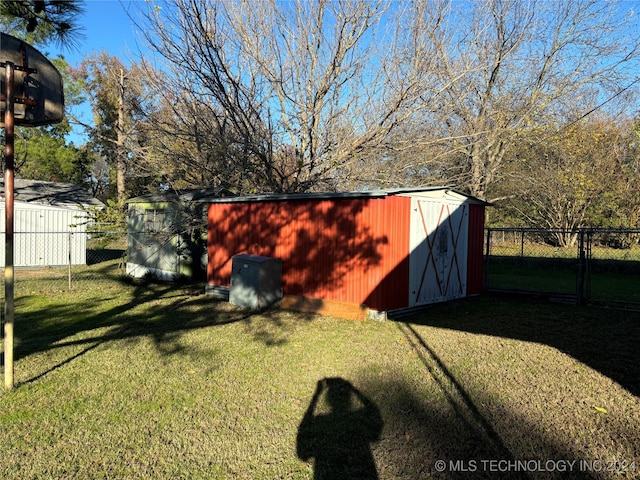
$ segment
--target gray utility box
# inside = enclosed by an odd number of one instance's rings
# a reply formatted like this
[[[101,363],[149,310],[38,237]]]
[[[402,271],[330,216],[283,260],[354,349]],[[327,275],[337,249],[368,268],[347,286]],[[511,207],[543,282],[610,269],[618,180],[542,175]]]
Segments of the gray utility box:
[[[234,305],[254,309],[265,308],[282,300],[282,261],[274,258],[244,254],[232,256],[232,266],[231,283],[229,293],[229,302]]]

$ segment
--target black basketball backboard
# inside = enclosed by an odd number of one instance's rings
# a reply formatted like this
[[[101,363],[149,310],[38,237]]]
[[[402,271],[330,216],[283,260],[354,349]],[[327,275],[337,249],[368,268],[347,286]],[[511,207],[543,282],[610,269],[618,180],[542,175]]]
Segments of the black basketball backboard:
[[[5,93],[5,66],[8,61],[15,66],[14,81],[14,125],[35,126],[53,124],[61,121],[64,116],[64,98],[62,77],[56,68],[48,59],[32,46],[21,40],[4,33],[0,33],[0,98],[0,127],[4,127]]]

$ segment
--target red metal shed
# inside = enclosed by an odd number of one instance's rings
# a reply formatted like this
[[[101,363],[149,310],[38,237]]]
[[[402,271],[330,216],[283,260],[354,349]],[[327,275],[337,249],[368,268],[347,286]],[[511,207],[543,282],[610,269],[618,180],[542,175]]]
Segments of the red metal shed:
[[[249,254],[282,259],[283,306],[291,308],[327,312],[348,317],[359,317],[367,313],[387,312],[395,314],[427,304],[478,294],[483,284],[484,202],[451,189],[439,187],[389,190],[368,192],[291,194],[217,198],[210,200],[208,211],[208,293],[222,292],[229,287],[233,255]]]

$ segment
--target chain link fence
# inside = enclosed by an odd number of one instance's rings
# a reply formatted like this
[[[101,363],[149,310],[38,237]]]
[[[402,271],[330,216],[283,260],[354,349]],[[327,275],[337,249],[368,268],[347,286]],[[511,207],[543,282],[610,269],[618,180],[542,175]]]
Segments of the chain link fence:
[[[512,228],[493,228],[487,230],[485,265],[485,289],[492,291],[523,292],[541,294],[579,303],[586,302],[625,305],[640,307],[640,229],[617,230],[589,229],[567,231],[563,230]],[[128,278],[127,265],[142,263],[139,257],[152,261],[155,268],[146,269],[148,274],[155,275],[168,270],[192,274],[194,264],[206,265],[206,250],[196,254],[198,261],[189,266],[186,261],[184,244],[172,236],[130,235],[121,231],[98,232],[14,232],[14,291],[16,297],[34,294],[54,294],[61,291],[80,291],[84,288],[100,288],[100,284]],[[3,240],[0,246],[0,262],[4,265],[5,245]],[[4,298],[4,288],[0,288],[0,298]],[[127,258],[128,243],[130,252],[131,258]]]
[[[14,270],[14,291],[16,298],[24,295],[53,293],[66,290],[78,290],[88,285],[98,289],[101,282],[125,277],[126,269],[127,233],[114,231],[97,233],[81,232],[15,232],[13,244]],[[0,260],[4,277],[5,248],[4,235],[1,236],[3,241],[0,247]],[[4,287],[0,292],[0,297],[4,298]]]
[[[37,294],[51,294],[62,291],[80,291],[84,288],[96,288],[114,281],[129,280],[133,277],[149,280],[204,280],[206,269],[206,237],[198,234],[190,235],[186,232],[164,233],[109,231],[97,232],[14,232],[13,249],[14,281],[14,296]],[[5,239],[3,234],[0,245],[0,261],[4,280]],[[4,298],[5,288],[0,288],[0,299]]]
[[[504,291],[540,294],[578,303],[585,302],[640,307],[640,229],[590,229],[568,230],[514,228],[495,228],[487,230],[485,265],[485,289],[492,291]]]

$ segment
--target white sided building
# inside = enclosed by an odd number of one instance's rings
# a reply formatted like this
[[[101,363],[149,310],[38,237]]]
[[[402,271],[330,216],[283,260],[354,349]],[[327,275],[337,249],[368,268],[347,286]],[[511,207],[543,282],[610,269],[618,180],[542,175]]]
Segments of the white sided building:
[[[89,208],[102,208],[104,204],[91,196],[89,192],[73,184],[16,179],[14,185],[14,267],[37,268],[86,264],[86,249],[88,213]],[[5,206],[4,183],[0,181],[0,230],[2,237],[0,244],[0,267],[5,265]]]

